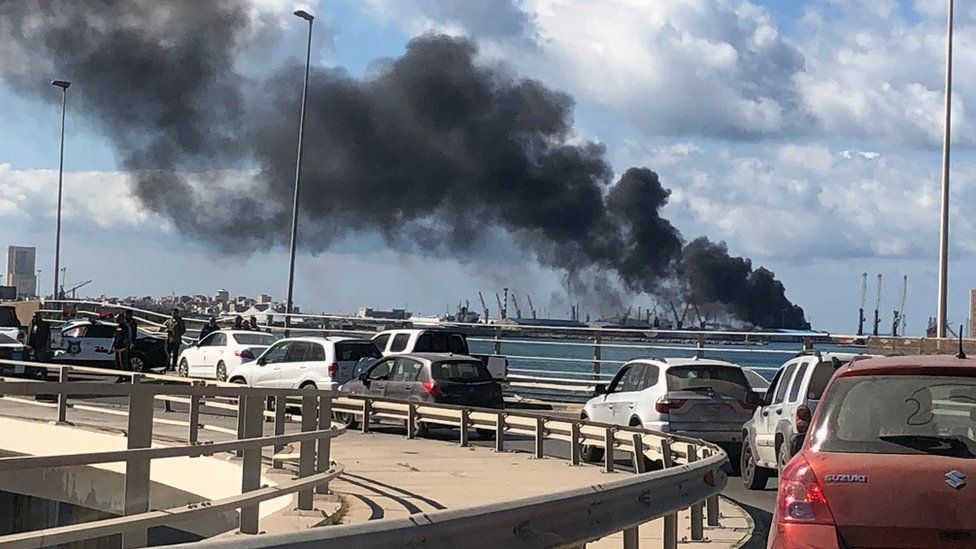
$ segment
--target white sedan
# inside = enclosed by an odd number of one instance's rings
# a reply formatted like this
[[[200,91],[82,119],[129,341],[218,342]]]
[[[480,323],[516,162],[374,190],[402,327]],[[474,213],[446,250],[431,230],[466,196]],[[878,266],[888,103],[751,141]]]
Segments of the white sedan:
[[[226,381],[230,373],[242,364],[253,361],[277,340],[273,335],[260,332],[236,330],[221,330],[212,333],[202,340],[189,346],[182,351],[178,363],[178,375],[185,377],[194,377],[215,379],[219,381]]]

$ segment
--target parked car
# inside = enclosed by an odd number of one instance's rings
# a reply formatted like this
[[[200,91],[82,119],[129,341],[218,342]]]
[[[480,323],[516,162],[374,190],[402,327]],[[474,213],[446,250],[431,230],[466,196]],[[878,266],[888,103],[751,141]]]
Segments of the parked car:
[[[723,361],[692,358],[643,358],[630,361],[621,368],[608,386],[598,385],[596,396],[587,401],[581,414],[582,418],[598,422],[628,426],[642,426],[647,429],[696,437],[720,445],[730,455],[730,462],[735,465],[741,443],[741,427],[755,408],[745,400],[752,390],[742,368],[735,364]],[[593,446],[583,446],[583,457],[589,462],[603,459],[604,449]]]
[[[114,354],[112,347],[114,333],[117,323],[86,320],[73,320],[64,324],[60,331],[60,349],[54,351],[53,362],[93,366],[107,368],[114,368]],[[139,372],[166,368],[167,364],[166,345],[164,339],[159,339],[140,329],[129,357],[130,371]]]
[[[810,423],[810,434],[781,472],[768,547],[775,549],[798,548],[971,548],[976,546],[976,481],[976,361],[947,356],[903,356],[854,361],[841,367],[828,385]]]
[[[254,360],[277,340],[273,335],[261,332],[232,330],[221,330],[212,333],[202,340],[186,347],[181,353],[178,363],[178,375],[185,377],[198,377],[215,379],[219,381],[227,381],[229,374],[242,364]]]
[[[363,358],[379,359],[383,356],[370,340],[341,337],[297,337],[279,340],[266,349],[256,360],[241,364],[229,374],[229,381],[262,387],[300,388],[309,387],[333,390],[353,379],[356,364]]]
[[[742,425],[742,448],[740,452],[742,479],[746,487],[753,490],[764,489],[770,477],[776,475],[795,453],[802,443],[814,411],[829,380],[841,365],[863,355],[847,353],[831,353],[809,352],[790,359],[778,371],[761,400],[751,397],[751,402],[757,406],[753,416]]]
[[[22,343],[26,343],[26,337],[27,327],[21,324],[16,313],[16,308],[12,306],[0,306],[0,334],[14,340]]]
[[[25,346],[19,341],[4,333],[0,333],[0,359],[11,360],[26,360]],[[10,373],[19,375],[25,373],[24,365],[18,366],[6,364],[0,364],[0,374]]]
[[[475,357],[482,360],[494,379],[505,380],[508,374],[508,361],[506,357],[495,355],[479,355],[470,353],[466,335],[461,332],[438,329],[398,329],[382,331],[371,339],[385,356],[392,356],[413,353],[451,353]]]
[[[439,353],[413,353],[384,358],[374,363],[355,380],[343,386],[340,391],[358,394],[409,401],[450,404],[489,408],[504,408],[501,385],[492,376],[481,360],[470,356]],[[349,426],[358,425],[358,418],[341,413],[336,415],[337,419]],[[493,430],[478,430],[482,436],[491,436]],[[421,423],[420,428],[427,429],[426,425]]]

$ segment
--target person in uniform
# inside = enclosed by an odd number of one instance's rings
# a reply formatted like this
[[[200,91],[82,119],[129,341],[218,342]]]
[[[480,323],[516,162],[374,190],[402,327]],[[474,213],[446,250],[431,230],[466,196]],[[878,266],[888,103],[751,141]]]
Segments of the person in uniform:
[[[166,343],[168,360],[167,371],[172,371],[176,369],[177,362],[179,355],[182,342],[182,336],[186,331],[185,324],[178,309],[173,308],[171,317],[164,323],[163,327],[166,332]]]
[[[115,360],[115,368],[121,371],[126,371],[130,369],[129,359],[130,335],[129,327],[123,313],[119,313],[116,318],[117,324],[114,330],[112,348],[114,352]]]
[[[33,360],[37,362],[47,362],[50,358],[51,331],[48,323],[44,321],[40,312],[35,312],[30,324],[27,343],[31,350],[33,356]],[[43,378],[45,369],[29,367],[25,371],[28,377],[38,377],[39,373]]]

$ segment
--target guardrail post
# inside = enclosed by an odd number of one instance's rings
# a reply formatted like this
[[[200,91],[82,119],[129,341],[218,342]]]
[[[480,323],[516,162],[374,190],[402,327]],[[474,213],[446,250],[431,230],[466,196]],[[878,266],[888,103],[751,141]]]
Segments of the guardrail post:
[[[67,399],[68,395],[66,389],[66,385],[69,379],[70,366],[63,366],[59,369],[58,388],[58,399],[57,403],[58,407],[57,416],[57,423],[62,424],[66,423],[66,419]]]
[[[707,525],[711,527],[715,527],[720,525],[719,518],[719,496],[716,494],[706,499],[706,513]],[[704,457],[710,457],[713,453],[709,450],[704,448],[703,453]]]
[[[623,549],[639,549],[639,530],[637,526],[634,526],[623,531]]]
[[[605,472],[610,473],[614,472],[614,465],[615,429],[611,427],[607,427],[605,430],[605,452],[604,456],[605,462]]]
[[[459,422],[460,438],[460,447],[467,447],[469,442],[469,434],[468,432],[470,427],[469,412],[469,408],[462,408]]]
[[[647,464],[644,452],[642,436],[637,433],[632,433],[632,448],[633,466],[636,472],[639,474],[646,472],[646,466]]]
[[[699,502],[691,505],[691,541],[701,541],[704,539],[703,524],[703,504]],[[689,444],[687,448],[688,456],[688,462],[691,463],[698,461],[698,451],[695,445]]]
[[[287,409],[287,397],[280,394],[274,396],[274,435],[280,435],[284,434],[285,428],[285,417]],[[280,469],[283,465],[280,460],[272,460],[272,468],[276,469]],[[273,447],[274,454],[281,452],[286,446],[282,444],[278,444]]]
[[[803,340],[803,350],[808,351],[808,350],[812,350],[814,348],[812,339],[809,337],[804,337]]]
[[[505,452],[505,412],[498,412],[496,416],[495,450],[497,452]]]
[[[132,391],[129,396],[127,435],[127,449],[150,448],[152,440],[154,401],[153,394],[138,387],[143,376],[137,374],[132,377]],[[124,484],[124,515],[140,514],[149,510],[150,471],[150,460],[131,458],[126,461]],[[146,527],[122,533],[122,548],[145,547],[148,543],[148,533]]]
[[[371,406],[371,401],[368,397],[364,398],[362,406],[363,412],[363,416],[361,424],[361,432],[365,434],[370,432],[370,428]]]
[[[545,425],[545,418],[538,416],[535,423],[534,454],[535,459],[540,459],[544,458]]]
[[[663,549],[677,549],[678,541],[678,517],[676,512],[663,517]],[[669,468],[673,466],[673,457],[669,440],[665,439],[661,440],[662,460],[665,468]]]
[[[581,441],[580,424],[575,421],[571,423],[570,428],[571,433],[570,436],[571,439],[570,444],[570,455],[571,465],[578,466],[581,462]]]
[[[264,399],[257,395],[248,395],[239,398],[244,404],[244,438],[259,438],[263,436],[263,429],[264,425],[263,410]],[[242,475],[242,494],[260,488],[261,482],[261,469],[262,447],[255,447],[243,450]],[[257,534],[259,530],[259,503],[252,503],[241,507],[240,514],[240,532],[246,534]]]
[[[303,440],[300,443],[299,477],[304,478],[314,473],[315,465],[315,439]],[[316,396],[309,391],[305,391],[309,393],[302,396],[302,415],[301,432],[315,431],[317,422],[316,407]],[[313,510],[313,488],[299,491],[298,504],[298,510]]]
[[[704,334],[699,333],[697,336],[696,349],[696,358],[704,358]]]
[[[239,396],[238,400],[237,421],[237,439],[241,439],[245,438],[245,398]],[[243,457],[243,450],[235,450],[235,457]]]
[[[320,394],[318,405],[318,430],[331,430],[332,402],[332,394]],[[327,435],[318,439],[316,462],[316,472],[321,473],[327,471],[330,467],[331,441],[331,437]],[[325,494],[329,493],[329,486],[327,482],[319,485],[315,487],[315,492],[321,494]]]
[[[502,350],[501,333],[501,328],[497,326],[495,330],[494,343],[494,355],[500,355]]]
[[[190,395],[189,411],[188,424],[189,422],[188,439],[188,444],[198,444],[199,426],[199,417],[201,401],[201,395]],[[198,386],[198,383],[194,382],[192,386]]]
[[[601,342],[602,340],[600,332],[597,332],[594,341],[594,356],[593,367],[594,379],[598,382],[600,379],[602,356],[602,351]]]
[[[408,406],[407,431],[407,439],[413,439],[416,437],[417,419],[417,408],[416,404],[410,403]]]

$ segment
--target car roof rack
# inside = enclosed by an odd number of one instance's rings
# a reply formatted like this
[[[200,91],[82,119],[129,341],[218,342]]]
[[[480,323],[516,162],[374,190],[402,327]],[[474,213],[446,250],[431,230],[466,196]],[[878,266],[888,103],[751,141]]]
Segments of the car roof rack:
[[[804,349],[796,354],[793,358],[804,356],[811,356],[822,357],[822,352],[817,349]]]

